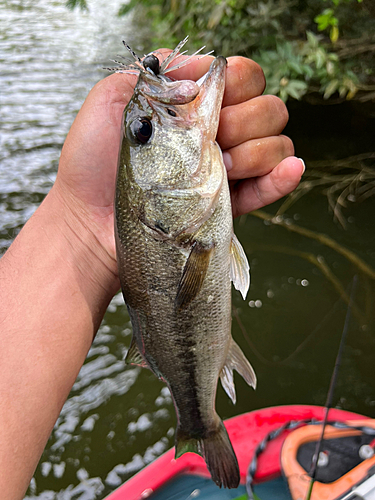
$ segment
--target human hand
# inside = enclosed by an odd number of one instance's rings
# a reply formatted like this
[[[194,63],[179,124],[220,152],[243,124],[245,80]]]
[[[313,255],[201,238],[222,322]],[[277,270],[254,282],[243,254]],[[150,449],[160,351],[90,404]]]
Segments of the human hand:
[[[226,88],[217,139],[223,151],[223,157],[227,169],[231,192],[233,216],[235,217],[270,204],[293,191],[297,186],[305,169],[304,161],[294,156],[294,147],[292,141],[286,136],[280,134],[288,122],[288,111],[282,100],[275,96],[262,94],[265,87],[265,78],[262,70],[255,62],[248,59],[238,57],[231,58],[228,67],[228,83]]]
[[[294,157],[294,147],[292,141],[281,133],[288,121],[288,114],[286,106],[278,97],[270,95],[261,95],[265,87],[265,78],[262,70],[258,64],[249,59],[241,57],[229,57],[227,66],[225,91],[219,125],[217,140],[222,150],[230,185],[233,216],[236,217],[274,202],[293,191],[297,186],[304,171],[304,163],[298,158]],[[169,73],[175,78],[196,80],[208,71],[212,58],[207,57],[194,62],[177,71]]]
[[[273,202],[292,191],[297,185],[303,172],[303,165],[299,159],[291,156],[294,151],[292,141],[285,136],[279,135],[285,126],[288,118],[287,110],[283,102],[275,96],[261,96],[265,85],[263,71],[254,61],[240,57],[230,57],[228,61],[225,92],[217,139],[222,149],[231,187],[233,214],[237,216]],[[91,91],[77,116],[64,144],[55,189],[68,208],[95,237],[97,241],[99,253],[105,264],[115,274],[116,259],[115,254],[113,205],[121,126],[124,109],[132,95],[137,78],[129,74],[113,74],[98,83]],[[171,73],[173,78],[196,80],[208,71],[212,57],[193,60],[190,64]],[[157,53],[163,55],[170,52],[162,49]]]

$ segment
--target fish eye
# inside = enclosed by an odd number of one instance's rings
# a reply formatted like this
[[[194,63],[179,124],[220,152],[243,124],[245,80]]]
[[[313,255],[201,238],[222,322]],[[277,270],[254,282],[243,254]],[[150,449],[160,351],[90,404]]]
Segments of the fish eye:
[[[170,116],[175,117],[177,116],[176,112],[173,110],[168,108],[167,111]]]
[[[159,60],[155,55],[151,54],[145,57],[143,61],[143,65],[146,70],[151,70],[154,75],[158,75],[160,71],[160,65]]]
[[[147,118],[142,118],[136,120],[132,122],[131,126],[130,126],[132,134],[136,141],[142,144],[147,143],[150,138],[152,134],[152,126],[151,121]]]

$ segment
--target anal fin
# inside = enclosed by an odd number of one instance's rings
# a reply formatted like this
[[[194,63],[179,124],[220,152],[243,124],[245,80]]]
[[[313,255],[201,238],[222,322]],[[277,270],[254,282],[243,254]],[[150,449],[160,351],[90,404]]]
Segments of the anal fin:
[[[182,309],[188,305],[198,294],[201,288],[207,272],[214,246],[205,246],[196,241],[193,245],[189,256],[186,262],[180,281],[175,301],[175,305],[177,309]]]
[[[230,276],[232,281],[235,288],[240,291],[242,295],[245,301],[250,284],[250,274],[249,269],[250,269],[247,258],[242,246],[234,233],[233,234],[230,249]]]
[[[235,370],[243,377],[247,384],[255,389],[257,381],[255,373],[252,367],[240,348],[232,338],[231,343],[225,363],[220,373],[220,379],[224,389],[234,404],[236,403],[236,396],[233,375],[233,370]]]

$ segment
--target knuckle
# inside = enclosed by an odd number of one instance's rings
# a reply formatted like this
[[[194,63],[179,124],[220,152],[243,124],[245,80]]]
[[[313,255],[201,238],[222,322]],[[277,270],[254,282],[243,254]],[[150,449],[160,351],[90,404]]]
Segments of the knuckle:
[[[218,137],[220,142],[233,145],[236,141],[239,132],[238,127],[238,122],[239,122],[237,114],[235,107],[229,106],[230,107],[222,108],[221,112]],[[225,129],[225,134],[221,132]]]
[[[265,78],[264,73],[260,65],[254,61],[254,60],[242,57],[237,58],[243,63],[244,70],[240,74],[240,78],[251,83],[251,85],[256,91],[258,95],[262,94],[265,88],[266,82]]]
[[[264,73],[260,65],[254,61],[252,59],[251,61],[252,77],[256,84],[257,88],[259,88],[259,92],[261,95],[264,91],[266,86],[266,81]]]
[[[274,101],[274,105],[277,112],[280,120],[283,126],[284,127],[287,123],[289,118],[289,114],[287,108],[285,104],[280,98],[276,96],[272,96]]]
[[[286,157],[295,155],[294,154],[295,150],[293,142],[288,136],[282,135],[279,137],[282,139],[283,155]]]
[[[266,83],[263,71],[259,64],[252,60],[241,56],[236,56],[231,58],[230,59],[230,63],[228,67],[229,78],[234,80],[236,84],[236,102],[243,102],[251,98],[261,95],[264,91]]]

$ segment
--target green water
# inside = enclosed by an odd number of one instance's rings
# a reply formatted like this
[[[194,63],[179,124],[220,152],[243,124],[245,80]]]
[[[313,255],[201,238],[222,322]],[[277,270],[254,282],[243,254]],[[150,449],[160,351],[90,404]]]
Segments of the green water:
[[[238,292],[234,293],[234,306],[243,328],[233,319],[233,334],[259,375],[256,393],[236,375],[237,405],[233,406],[219,385],[217,403],[218,414],[225,418],[266,406],[295,403],[324,404],[346,311],[336,286],[347,289],[355,273],[360,274],[356,295],[357,309],[351,324],[334,400],[336,406],[375,417],[374,354],[374,281],[346,257],[319,241],[288,230],[289,223],[327,235],[375,269],[375,208],[372,196],[359,205],[349,201],[343,211],[347,226],[345,230],[334,221],[325,196],[316,190],[302,197],[281,219],[287,228],[267,223],[251,214],[236,221],[236,232],[246,251],[251,265],[251,288],[245,303]],[[90,88],[105,74],[100,68],[121,50],[121,37],[125,36],[137,47],[142,47],[128,19],[116,19],[115,14],[120,1],[92,0],[90,13],[67,12],[63,1],[31,0],[8,0],[0,11],[0,73],[2,117],[2,139],[0,175],[0,253],[7,248],[53,184],[61,146],[75,116]],[[136,368],[124,369],[123,357],[130,343],[131,325],[121,297],[117,296],[111,304],[83,367],[57,422],[28,491],[27,499],[50,500],[100,500],[173,444],[175,414],[168,391],[149,371]],[[296,144],[298,156],[305,157],[308,169],[312,161],[339,158],[374,151],[374,124],[370,104],[320,107],[296,104],[290,107],[291,121],[288,130]],[[323,263],[333,275],[329,278],[322,271]],[[276,214],[277,205],[264,210]]]

